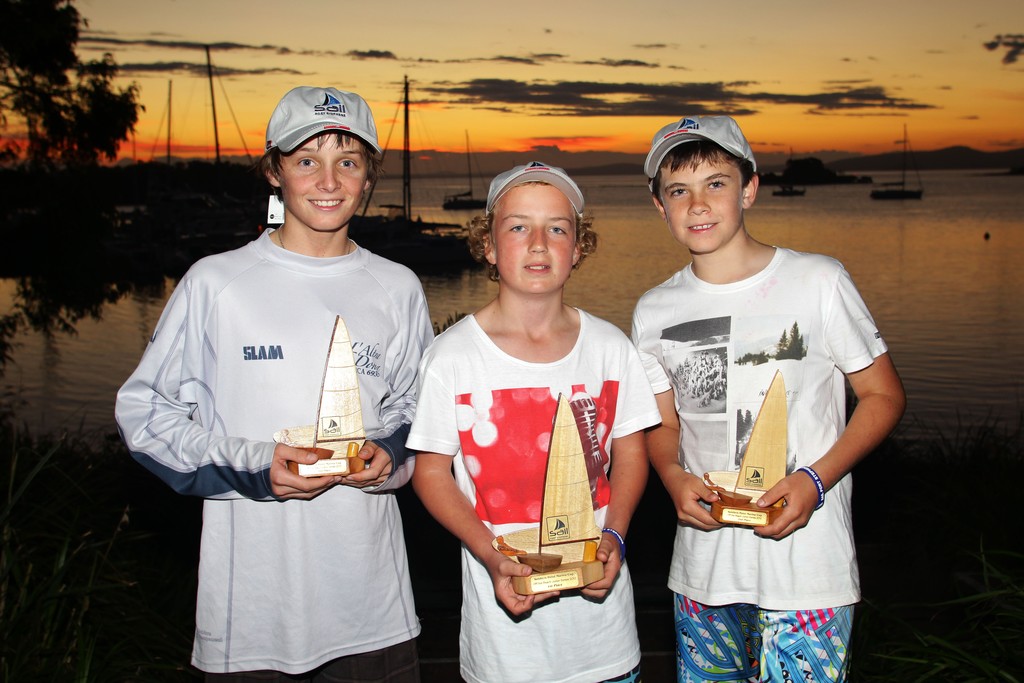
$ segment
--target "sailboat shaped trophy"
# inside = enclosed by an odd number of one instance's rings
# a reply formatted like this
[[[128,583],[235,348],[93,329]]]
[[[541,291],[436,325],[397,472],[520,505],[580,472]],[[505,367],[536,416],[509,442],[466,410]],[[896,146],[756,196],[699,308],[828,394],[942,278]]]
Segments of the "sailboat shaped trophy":
[[[350,474],[364,469],[366,463],[357,455],[366,439],[362,420],[358,381],[350,339],[344,322],[339,315],[336,319],[324,370],[315,424],[283,429],[274,434],[274,441],[287,445],[314,451],[320,459],[312,464],[288,463],[292,472],[307,477]]]
[[[604,577],[604,564],[595,558],[601,534],[594,515],[594,504],[580,431],[568,399],[560,394],[550,442],[539,528],[532,527],[500,536],[493,543],[495,548],[519,562],[531,566],[533,573],[526,577],[513,577],[513,588],[518,594],[527,595],[566,589],[580,588]]]
[[[781,372],[776,371],[755,422],[739,471],[717,471],[704,474],[705,483],[718,494],[720,500],[712,503],[711,514],[719,523],[750,526],[764,526],[770,524],[782,508],[782,500],[767,508],[761,508],[756,505],[756,500],[786,475],[787,439],[787,408],[785,383]]]

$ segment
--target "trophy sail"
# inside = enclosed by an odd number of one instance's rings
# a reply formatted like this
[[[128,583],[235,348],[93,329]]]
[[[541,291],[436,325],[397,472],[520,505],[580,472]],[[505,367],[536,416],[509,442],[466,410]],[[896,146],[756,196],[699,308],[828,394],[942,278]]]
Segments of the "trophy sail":
[[[551,436],[542,502],[542,512],[539,526],[520,530],[495,538],[494,547],[519,562],[530,566],[534,572],[526,577],[512,577],[513,587],[518,594],[526,595],[566,589],[580,588],[604,577],[604,564],[595,558],[601,533],[596,523],[593,498],[585,454],[577,421],[568,399],[560,394]]]
[[[724,471],[705,473],[704,478],[709,487],[718,493],[720,500],[711,505],[711,515],[720,523],[753,526],[764,526],[770,523],[775,514],[781,509],[782,500],[769,508],[759,508],[754,501],[786,476],[788,407],[787,407],[785,382],[781,372],[776,371],[756,419],[738,472]]]
[[[593,508],[593,500],[583,447],[578,427],[569,402],[564,396],[560,397],[551,437],[542,506],[542,513],[539,544],[542,550],[567,543],[598,539],[602,534],[597,526]]]
[[[344,321],[337,317],[323,378],[316,423],[317,429],[314,443],[315,447],[329,447],[330,443],[364,438],[358,382],[351,342]]]
[[[357,455],[365,441],[357,374],[349,336],[343,320],[337,315],[325,365],[315,420],[313,424],[279,430],[274,435],[274,440],[290,446],[312,450],[321,458],[314,464],[289,463],[289,469],[302,476],[343,475],[364,470],[365,462]]]
[[[788,418],[785,383],[781,372],[776,371],[752,430],[750,439],[742,461],[740,472],[736,487],[761,491],[766,491],[785,476],[787,444],[787,422]]]

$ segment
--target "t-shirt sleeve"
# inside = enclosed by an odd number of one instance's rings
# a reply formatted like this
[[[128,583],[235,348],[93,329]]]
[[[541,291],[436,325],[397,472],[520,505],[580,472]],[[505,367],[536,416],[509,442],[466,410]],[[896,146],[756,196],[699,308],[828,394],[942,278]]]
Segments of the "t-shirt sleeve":
[[[825,317],[825,337],[830,356],[842,372],[847,374],[861,370],[872,364],[874,359],[887,351],[887,346],[878,329],[863,299],[848,272],[842,267],[838,267],[834,286]]]
[[[618,418],[612,430],[612,438],[620,438],[660,423],[661,419],[652,387],[635,347],[623,338],[623,367],[617,411]]]
[[[205,312],[197,301],[200,297],[191,296],[192,281],[186,276],[172,295],[137,368],[117,394],[115,414],[120,433],[134,459],[181,494],[222,499],[244,497],[260,500],[272,500],[268,471],[276,444],[215,434],[210,428],[200,423],[197,408],[198,394],[205,390],[206,383],[199,377],[197,355],[206,352],[202,336],[202,318]]]
[[[657,394],[673,389],[662,364],[662,355],[658,330],[648,330],[644,319],[645,299],[641,298],[633,314],[631,338],[636,349],[643,369],[653,393]]]
[[[417,399],[417,372],[424,352],[434,336],[422,287],[417,283],[407,289],[405,300],[396,301],[396,326],[399,331],[394,344],[389,346],[391,356],[387,364],[390,369],[388,378],[389,392],[380,409],[381,429],[370,437],[388,451],[392,461],[392,472],[388,479],[378,487],[363,490],[370,492],[384,492],[396,489],[407,483],[411,478],[414,467],[413,451],[408,446],[406,434],[415,414]]]
[[[454,369],[451,359],[443,353],[438,353],[439,348],[437,344],[426,352],[420,365],[418,388],[419,398],[415,417],[406,446],[413,451],[437,453],[454,456],[460,448],[457,413],[459,409],[455,402],[453,373]]]

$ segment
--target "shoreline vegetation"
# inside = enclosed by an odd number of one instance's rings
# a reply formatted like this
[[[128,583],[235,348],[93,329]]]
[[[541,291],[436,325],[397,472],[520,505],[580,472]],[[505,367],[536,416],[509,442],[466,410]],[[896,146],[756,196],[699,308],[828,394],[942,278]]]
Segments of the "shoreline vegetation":
[[[189,665],[202,500],[177,495],[131,459],[116,433],[31,436],[13,420],[5,396],[0,403],[0,539],[0,676],[4,680],[103,681],[198,681],[201,675]],[[1024,560],[1017,527],[1019,482],[1024,478],[1024,413],[1015,425],[991,421],[979,426],[941,425],[917,430],[931,438],[908,440],[896,433],[855,469],[854,518],[864,597],[857,609],[851,673],[852,681],[1020,681],[1019,657],[1024,644]],[[420,639],[421,655],[429,659],[433,647],[449,658],[457,654],[457,631],[436,630],[438,622],[458,615],[459,579],[457,543],[426,514],[408,487],[400,493],[413,582],[425,631]],[[630,539],[639,617],[650,610],[659,622],[642,627],[657,633],[662,656],[673,647],[672,626],[665,585],[674,518],[668,497],[653,477],[632,525]],[[645,668],[653,682],[665,663]]]

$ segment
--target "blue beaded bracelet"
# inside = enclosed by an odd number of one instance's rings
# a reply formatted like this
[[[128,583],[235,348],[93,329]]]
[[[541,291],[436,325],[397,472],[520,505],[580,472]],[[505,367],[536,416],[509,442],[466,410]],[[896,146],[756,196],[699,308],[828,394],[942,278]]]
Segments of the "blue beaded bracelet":
[[[626,553],[626,545],[624,540],[622,536],[615,530],[611,528],[604,528],[601,532],[612,534],[617,540],[619,545],[620,553],[620,558],[623,563],[625,561]]]
[[[805,466],[798,469],[798,470],[808,475],[814,483],[817,490],[818,498],[817,504],[815,510],[820,509],[824,503],[825,490],[821,478],[811,467]]]

